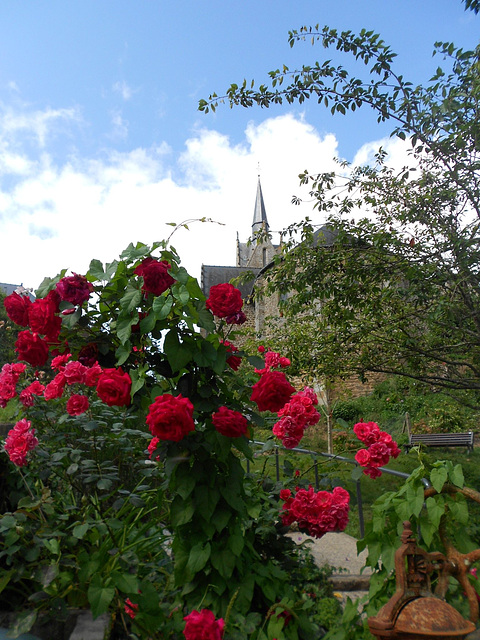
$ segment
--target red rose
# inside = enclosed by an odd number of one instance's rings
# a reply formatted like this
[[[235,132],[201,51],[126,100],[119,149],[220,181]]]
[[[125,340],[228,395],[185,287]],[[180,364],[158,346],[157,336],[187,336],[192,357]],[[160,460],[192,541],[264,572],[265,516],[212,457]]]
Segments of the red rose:
[[[226,361],[229,366],[235,371],[237,371],[241,363],[241,357],[233,355],[239,351],[233,344],[226,340],[223,340],[222,343],[227,349],[228,354],[232,354],[227,357]]]
[[[97,383],[100,376],[103,370],[99,364],[96,361],[93,365],[86,370],[84,384],[89,387],[94,387]]]
[[[158,296],[165,292],[169,287],[175,283],[175,279],[167,271],[171,269],[171,265],[166,260],[160,261],[150,257],[147,257],[134,271],[135,274],[143,277],[143,283],[142,290],[146,293],[151,293]]]
[[[210,288],[209,296],[206,302],[207,309],[211,310],[213,314],[219,318],[225,318],[228,316],[234,318],[239,314],[243,305],[243,302],[240,291],[232,285],[228,283],[224,283],[215,285]]]
[[[12,321],[21,326],[25,327],[29,326],[29,320],[28,315],[29,309],[32,304],[29,295],[20,295],[16,292],[15,292],[4,298],[4,306],[8,316]]]
[[[149,455],[150,459],[152,459],[154,454],[159,446],[160,440],[160,438],[156,437],[153,437],[149,444],[147,448]],[[159,460],[160,458],[161,457],[157,455],[154,459]]]
[[[18,353],[18,358],[30,364],[35,367],[39,367],[44,365],[48,359],[49,351],[48,344],[41,337],[26,330],[19,333],[15,345],[15,349]]]
[[[19,400],[25,407],[30,407],[34,405],[34,395],[42,395],[44,391],[45,387],[37,380],[29,385],[20,393]]]
[[[29,325],[33,333],[39,333],[46,336],[52,340],[57,340],[61,327],[61,318],[56,314],[58,310],[58,293],[56,297],[51,295],[52,291],[48,296],[42,299],[36,299],[31,305],[28,310]]]
[[[132,382],[130,376],[120,368],[110,368],[104,370],[99,377],[96,388],[97,394],[101,401],[110,406],[128,406],[131,401],[131,390]]]
[[[64,374],[60,372],[55,377],[51,382],[46,385],[44,392],[44,397],[46,401],[62,397],[66,382]]]
[[[221,640],[224,627],[224,620],[221,618],[216,620],[213,612],[207,609],[203,609],[200,611],[195,610],[183,618],[186,623],[183,633],[186,640]]]
[[[98,346],[94,343],[90,343],[83,346],[80,350],[78,357],[78,361],[84,365],[88,367],[92,367],[96,363],[98,359]]]
[[[246,434],[248,430],[248,424],[247,420],[240,412],[232,410],[223,405],[217,412],[213,414],[212,419],[213,424],[216,430],[221,434],[228,437],[239,437]]]
[[[355,460],[357,461],[360,466],[364,467],[369,465],[370,463],[370,455],[367,449],[360,449],[355,455]]]
[[[34,436],[35,430],[31,428],[31,422],[25,419],[22,419],[15,424],[14,428],[10,430],[5,441],[5,449],[11,461],[18,466],[24,466],[27,462],[26,458],[29,451],[35,448],[38,444],[38,439]]]
[[[86,373],[88,369],[83,364],[78,361],[70,361],[66,363],[63,372],[67,384],[70,385],[77,383],[83,384],[85,381]]]
[[[358,423],[354,425],[353,430],[359,440],[368,446],[378,441],[381,433],[379,427],[376,423],[372,422],[368,422],[366,423]]]
[[[283,372],[275,371],[267,371],[253,387],[250,399],[256,403],[260,411],[265,411],[278,412],[288,401],[295,390],[293,386],[288,382]]]
[[[68,414],[73,416],[77,416],[83,414],[88,410],[89,406],[89,401],[87,396],[80,394],[73,394],[67,402],[66,409]]]
[[[74,273],[73,276],[63,278],[57,283],[56,288],[62,300],[72,303],[74,305],[79,305],[88,299],[93,290],[93,286],[84,276]]]
[[[54,370],[62,371],[67,363],[71,357],[71,353],[67,353],[65,354],[59,355],[53,358],[51,364],[51,368]]]
[[[167,440],[177,442],[183,439],[189,432],[194,431],[195,427],[193,419],[193,406],[189,399],[181,396],[183,395],[173,396],[169,393],[156,397],[154,403],[150,405],[149,411],[146,421],[152,434],[163,440]]]
[[[139,605],[135,603],[133,603],[128,597],[125,601],[124,606],[124,610],[125,612],[131,619],[135,619],[138,609]]]

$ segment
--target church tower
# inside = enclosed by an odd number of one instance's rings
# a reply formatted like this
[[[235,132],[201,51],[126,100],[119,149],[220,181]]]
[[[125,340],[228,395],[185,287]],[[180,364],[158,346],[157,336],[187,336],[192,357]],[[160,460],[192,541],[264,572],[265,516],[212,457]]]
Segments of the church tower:
[[[260,179],[260,175],[258,175],[257,187],[252,227],[252,234],[248,241],[244,243],[240,242],[237,234],[237,267],[243,267],[261,269],[271,262],[275,252],[275,248],[271,241],[270,235],[265,236],[264,234],[269,232],[269,227]]]

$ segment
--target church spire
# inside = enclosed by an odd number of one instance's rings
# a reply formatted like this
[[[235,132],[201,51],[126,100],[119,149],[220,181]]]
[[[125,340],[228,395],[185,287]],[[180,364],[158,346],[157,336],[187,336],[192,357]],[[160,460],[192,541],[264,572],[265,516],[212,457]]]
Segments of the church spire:
[[[263,197],[260,179],[260,175],[258,175],[257,191],[255,205],[253,221],[252,228],[252,236],[257,232],[263,230],[268,231],[269,229]]]

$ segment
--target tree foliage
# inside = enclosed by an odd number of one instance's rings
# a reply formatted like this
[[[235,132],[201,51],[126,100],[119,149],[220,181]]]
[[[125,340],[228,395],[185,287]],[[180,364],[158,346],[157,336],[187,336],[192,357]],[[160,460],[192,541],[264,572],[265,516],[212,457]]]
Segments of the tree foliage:
[[[268,84],[243,83],[231,86],[221,99],[215,94],[200,103],[200,110],[214,110],[221,101],[243,106],[301,103],[312,98],[336,115],[367,106],[375,112],[379,122],[392,121],[392,135],[402,139],[410,149],[408,165],[400,170],[390,167],[385,152],[380,148],[372,166],[353,167],[342,161],[337,172],[311,175],[306,171],[300,176],[335,241],[326,244],[315,233],[319,226],[308,220],[286,229],[286,237],[300,237],[301,241],[287,241],[267,277],[270,291],[292,291],[282,310],[289,321],[288,340],[300,366],[330,378],[374,371],[409,376],[443,390],[476,407],[480,406],[480,171],[480,46],[468,52],[450,43],[436,42],[434,52],[443,61],[427,84],[416,86],[395,71],[395,53],[373,32],[364,30],[358,35],[316,25],[289,32],[290,46],[307,39],[346,54],[362,64],[367,72],[361,77],[353,76],[342,66],[327,61],[291,71],[286,67],[270,72]]]

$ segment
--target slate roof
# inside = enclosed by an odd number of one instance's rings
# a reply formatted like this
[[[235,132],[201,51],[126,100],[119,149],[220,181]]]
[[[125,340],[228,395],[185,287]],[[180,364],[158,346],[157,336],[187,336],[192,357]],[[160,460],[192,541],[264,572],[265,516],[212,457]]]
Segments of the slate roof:
[[[261,186],[260,180],[260,176],[258,176],[257,188],[253,221],[252,226],[252,235],[264,228],[267,232],[269,228]]]
[[[239,285],[235,285],[240,291],[245,301],[252,294],[255,278],[261,270],[260,268],[253,268],[229,266],[202,265],[201,278],[201,286],[204,294],[208,297],[210,288],[215,285],[227,282],[245,273],[253,273],[252,279],[245,283]]]
[[[3,283],[0,282],[0,289],[7,295],[9,295],[16,291],[17,289],[22,288],[22,285],[17,284],[13,284]],[[35,296],[31,293],[29,292],[30,299],[33,301],[35,300]]]

